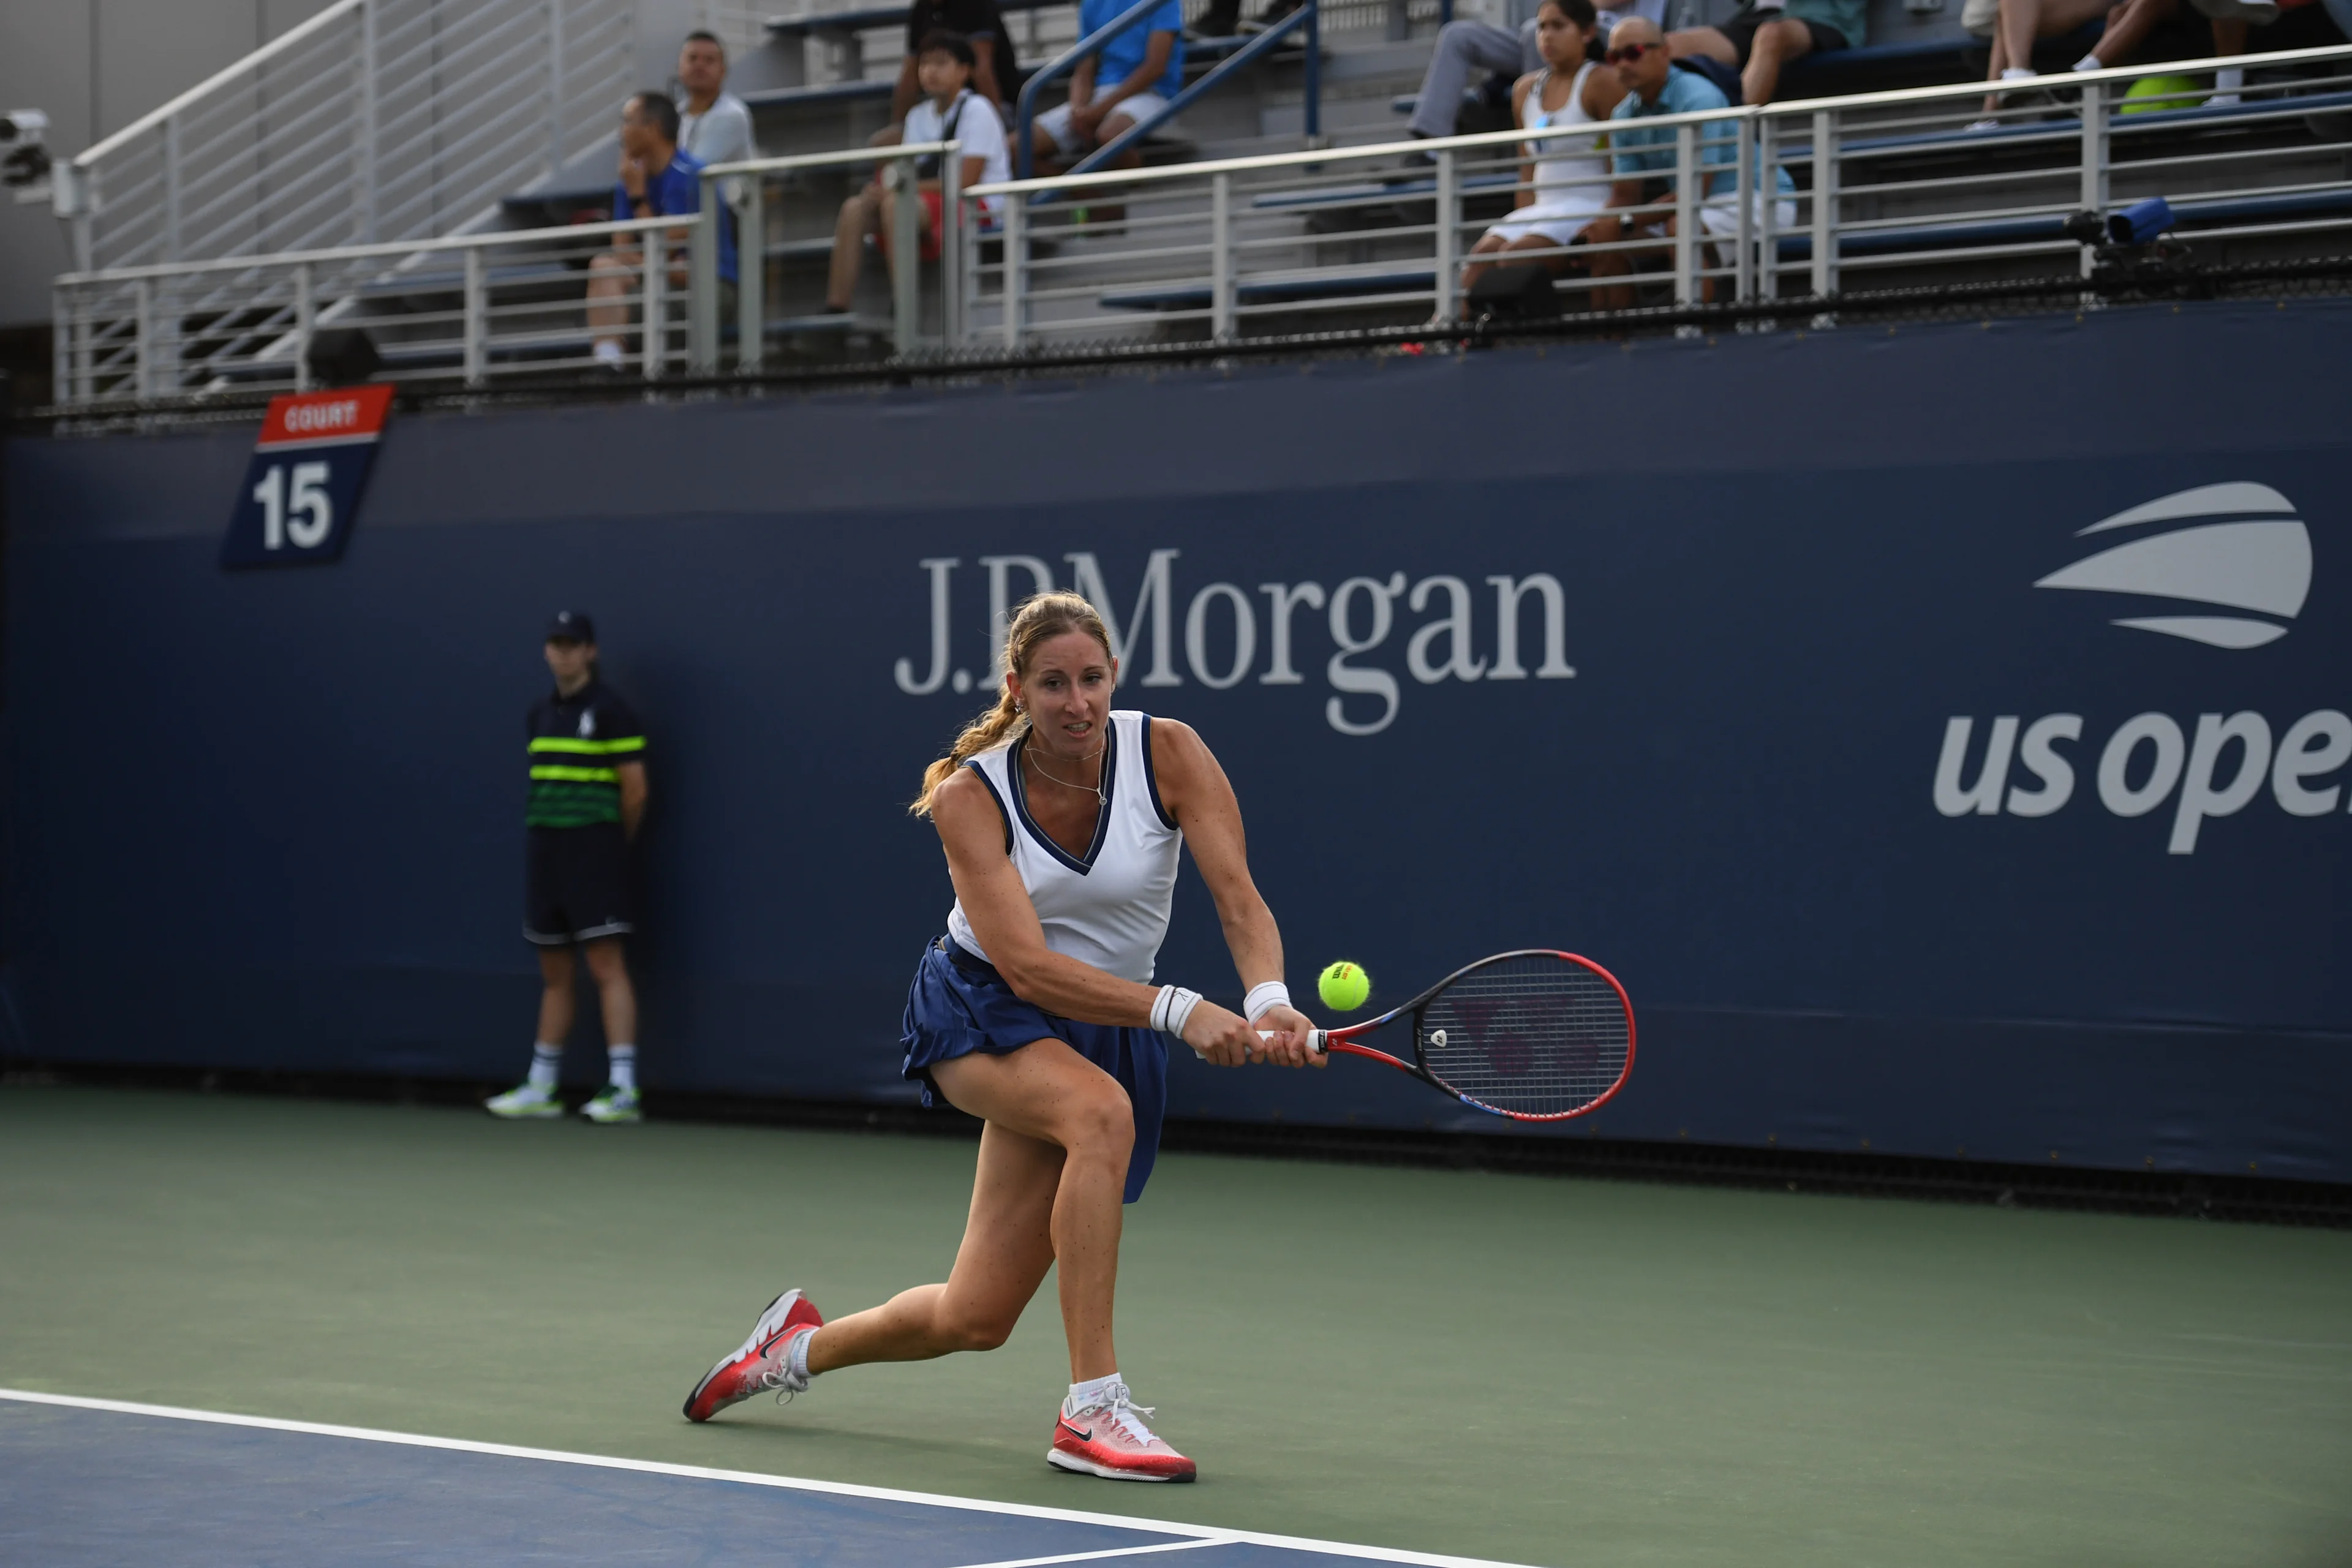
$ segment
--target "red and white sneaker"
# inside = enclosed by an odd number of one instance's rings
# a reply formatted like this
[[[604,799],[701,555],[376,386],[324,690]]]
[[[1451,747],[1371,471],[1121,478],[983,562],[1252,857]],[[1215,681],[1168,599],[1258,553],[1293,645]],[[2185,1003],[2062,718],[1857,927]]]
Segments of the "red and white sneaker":
[[[1196,1479],[1196,1465],[1150,1431],[1141,1419],[1154,1408],[1133,1405],[1124,1383],[1114,1383],[1104,1396],[1080,1409],[1066,1399],[1057,1420],[1047,1462],[1062,1469],[1113,1479],[1189,1483]]]
[[[723,1409],[771,1389],[787,1394],[806,1391],[809,1377],[792,1373],[790,1352],[795,1340],[823,1324],[822,1316],[797,1289],[784,1291],[763,1311],[747,1340],[704,1375],[686,1400],[682,1411],[688,1420],[702,1423]]]

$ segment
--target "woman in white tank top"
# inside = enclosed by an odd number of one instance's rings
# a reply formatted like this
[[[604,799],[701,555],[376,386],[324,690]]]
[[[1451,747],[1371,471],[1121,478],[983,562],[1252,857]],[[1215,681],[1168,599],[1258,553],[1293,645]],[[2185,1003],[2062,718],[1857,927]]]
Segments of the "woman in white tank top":
[[[1590,136],[1555,136],[1522,143],[1528,158],[1520,166],[1520,189],[1512,216],[1490,227],[1472,249],[1473,258],[1507,251],[1549,251],[1570,246],[1607,204],[1611,177],[1603,131]],[[1538,16],[1537,47],[1548,64],[1514,84],[1514,121],[1528,130],[1541,130],[1607,121],[1625,90],[1615,71],[1597,68],[1587,54],[1597,24],[1591,0],[1544,0]],[[1462,286],[1466,292],[1500,258],[1475,263],[1465,268]],[[1567,257],[1543,258],[1558,271]]]
[[[1046,1459],[1065,1469],[1124,1479],[1192,1480],[1194,1464],[1149,1430],[1118,1376],[1111,1324],[1122,1205],[1139,1196],[1156,1152],[1166,1093],[1166,1036],[1175,1036],[1213,1064],[1307,1064],[1310,1022],[1288,1003],[1278,926],[1249,878],[1239,805],[1217,762],[1189,727],[1110,706],[1118,668],[1099,616],[1076,594],[1045,594],[1026,602],[1009,628],[1003,696],[927,773],[917,812],[935,820],[957,897],[943,935],[927,948],[909,993],[903,1029],[906,1075],[985,1122],[968,1227],[949,1278],[827,1325],[796,1289],[773,1301],[742,1345],[711,1369],[687,1400],[686,1415],[698,1421],[767,1388],[797,1394],[815,1373],[866,1362],[919,1360],[1002,1344],[1050,1267],[1056,1267],[1073,1380]],[[1169,922],[1180,849],[1187,844],[1216,905],[1246,998],[1238,1016],[1178,985],[1155,985],[1156,957]]]

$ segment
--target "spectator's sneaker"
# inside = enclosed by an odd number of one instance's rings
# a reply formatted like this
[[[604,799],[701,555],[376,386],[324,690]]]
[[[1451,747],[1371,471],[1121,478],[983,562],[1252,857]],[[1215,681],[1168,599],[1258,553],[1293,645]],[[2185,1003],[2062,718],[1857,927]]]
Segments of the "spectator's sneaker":
[[[636,1123],[643,1120],[638,1092],[634,1089],[624,1089],[608,1084],[593,1098],[582,1107],[583,1117],[600,1124]]]
[[[563,1108],[553,1089],[526,1083],[485,1101],[485,1108],[495,1116],[506,1119],[537,1119],[556,1118],[563,1114]]]
[[[1058,1415],[1047,1462],[1061,1469],[1108,1479],[1143,1481],[1190,1482],[1196,1479],[1196,1466],[1147,1427],[1140,1417],[1152,1414],[1152,1407],[1134,1405],[1125,1384],[1114,1383],[1106,1399],[1076,1410],[1066,1398]]]
[[[794,1341],[824,1324],[820,1312],[795,1288],[782,1294],[763,1311],[745,1342],[705,1373],[686,1400],[682,1411],[688,1420],[702,1423],[727,1407],[770,1389],[787,1396],[806,1390],[809,1378],[792,1374],[789,1352]]]

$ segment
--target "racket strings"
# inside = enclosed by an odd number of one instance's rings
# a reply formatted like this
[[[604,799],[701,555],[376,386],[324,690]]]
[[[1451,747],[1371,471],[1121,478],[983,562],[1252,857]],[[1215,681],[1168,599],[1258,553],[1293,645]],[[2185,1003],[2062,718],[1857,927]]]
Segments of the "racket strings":
[[[1606,1095],[1625,1072],[1632,1041],[1627,1010],[1619,992],[1604,977],[1577,963],[1549,954],[1519,954],[1475,969],[1457,979],[1423,1007],[1419,1018],[1419,1048],[1429,1073],[1455,1093],[1492,1109],[1520,1115],[1556,1116],[1583,1109]]]

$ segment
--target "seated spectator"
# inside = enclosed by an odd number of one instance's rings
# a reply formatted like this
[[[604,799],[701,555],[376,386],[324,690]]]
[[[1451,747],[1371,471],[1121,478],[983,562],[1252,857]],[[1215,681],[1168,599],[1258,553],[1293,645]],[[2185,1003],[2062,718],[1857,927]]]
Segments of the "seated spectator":
[[[1054,172],[1066,168],[1158,111],[1181,89],[1182,79],[1181,16],[1179,0],[1166,0],[1140,24],[1123,31],[1075,68],[1067,102],[1038,117],[1032,127],[1033,153]],[[1131,6],[1119,0],[1081,0],[1078,29],[1081,38],[1108,25]],[[1129,147],[1116,162],[1116,167],[1133,168],[1141,163],[1140,147]]]
[[[757,156],[750,109],[741,99],[723,89],[729,68],[721,40],[706,30],[688,34],[681,48],[677,76],[686,97],[680,107],[678,145],[702,165],[751,160]]]
[[[1807,55],[1862,47],[1865,41],[1865,0],[1748,0],[1723,25],[1676,31],[1669,41],[1676,57],[1702,56],[1741,73],[1742,100],[1748,105],[1771,102],[1776,95],[1782,67]]]
[[[1440,31],[1423,78],[1408,132],[1416,139],[1436,139],[1458,134],[1464,95],[1475,72],[1508,80],[1542,69],[1546,63],[1536,42],[1538,17],[1531,16],[1507,28],[1466,18],[1447,23]],[[1637,15],[1663,26],[1668,0],[1618,0],[1617,5],[1597,7],[1595,34],[1603,43],[1619,20]]]
[[[924,38],[918,51],[918,78],[926,96],[909,110],[901,128],[904,143],[952,142],[961,153],[958,189],[1011,179],[1008,138],[995,102],[973,87],[977,50],[962,35],[937,28]],[[899,261],[891,250],[895,190],[877,171],[877,179],[844,203],[836,227],[825,310],[840,314],[851,310],[867,235],[873,236],[894,271]],[[944,195],[939,174],[899,163],[887,166],[901,177],[918,178],[919,252],[921,260],[939,259]],[[1003,197],[982,197],[983,207],[992,216],[1000,209]]]
[[[616,220],[691,215],[700,212],[700,162],[677,146],[680,120],[675,102],[665,94],[648,91],[633,96],[624,106],[620,132],[619,183],[614,193],[614,216]],[[631,308],[625,300],[636,290],[646,268],[638,235],[615,235],[610,249],[591,258],[587,319],[593,339],[593,354],[598,366],[618,372],[624,365]],[[721,210],[719,257],[722,320],[732,318],[738,263],[732,216]],[[671,287],[682,290],[690,284],[685,252],[688,229],[660,230],[670,262],[666,277]],[[665,323],[645,322],[646,352],[658,353]]]
[[[1729,108],[1726,95],[1703,74],[1673,65],[1667,40],[1654,25],[1638,18],[1619,25],[1606,57],[1627,89],[1611,115],[1613,182],[1608,205],[1614,209],[1639,209],[1673,200],[1676,191],[1676,130],[1670,126],[1643,128],[1634,122],[1645,118]],[[1697,148],[1701,165],[1720,165],[1722,173],[1706,174],[1697,214],[1703,233],[1718,237],[1737,233],[1737,128],[1728,121],[1702,127]],[[1586,231],[1588,242],[1598,247],[1646,237],[1671,241],[1677,232],[1674,213],[1619,212],[1596,218]],[[1795,225],[1794,184],[1785,169],[1780,169],[1771,221],[1781,231]],[[1613,250],[1592,254],[1588,266],[1594,277],[1626,275],[1636,255],[1655,253],[1650,251]],[[1607,310],[1629,308],[1633,299],[1631,286],[1595,290],[1595,305]],[[1760,226],[1765,216],[1759,192],[1752,218]],[[1720,266],[1709,246],[1701,252],[1707,268]],[[1714,279],[1702,285],[1702,298],[1712,300]]]
[[[1020,81],[1011,35],[996,0],[913,0],[908,16],[906,48],[892,94],[890,118],[893,125],[901,123],[926,94],[919,79],[919,57],[924,41],[937,32],[954,32],[967,38],[973,56],[972,89],[1003,110],[1009,110]]]
[[[1524,143],[1528,160],[1520,165],[1520,185],[1511,217],[1490,227],[1472,249],[1472,257],[1512,253],[1510,260],[1540,259],[1555,272],[1564,269],[1585,227],[1606,206],[1612,175],[1601,136],[1558,137]],[[1598,27],[1591,0],[1542,0],[1537,20],[1538,47],[1546,65],[1514,84],[1514,121],[1529,131],[1607,121],[1626,89],[1618,71],[1587,58]],[[1463,276],[1464,289],[1474,287],[1496,263],[1472,262]],[[1543,257],[1522,256],[1527,252],[1550,252]]]
[[[2151,30],[2181,14],[2182,0],[1970,0],[1963,12],[1963,26],[1993,40],[1988,81],[2006,84],[2031,82],[2038,74],[2032,68],[2032,49],[2038,39],[2062,37],[2103,16],[2105,28],[2089,51],[2069,68],[2071,71],[2097,70],[2126,63]],[[2246,53],[2250,26],[2268,26],[2281,16],[2275,0],[2186,0],[2210,22],[2215,56],[2234,56]],[[2242,68],[2228,66],[2215,71],[2215,92],[2208,102],[2236,104],[2242,83]],[[1986,118],[1972,123],[1970,130],[1990,129],[2001,123],[1994,117],[2006,94],[1989,93],[1983,105]]]

